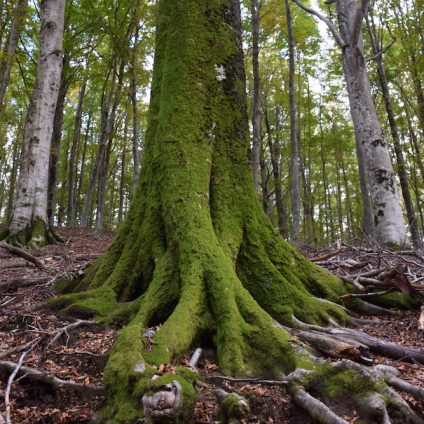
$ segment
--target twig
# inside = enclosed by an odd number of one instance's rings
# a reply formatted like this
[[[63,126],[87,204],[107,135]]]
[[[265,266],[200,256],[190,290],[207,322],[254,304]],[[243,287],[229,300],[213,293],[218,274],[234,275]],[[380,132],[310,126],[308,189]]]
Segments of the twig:
[[[393,288],[388,290],[377,292],[366,293],[362,293],[356,294],[350,293],[340,296],[341,301],[342,300],[346,300],[350,298],[363,298],[379,296],[387,294],[392,292],[396,289]]]
[[[342,48],[346,47],[346,43],[343,39],[339,33],[336,28],[330,20],[321,14],[317,11],[308,7],[302,3],[298,0],[293,0],[294,4],[295,3],[305,11],[315,16],[326,24],[330,32],[331,32],[340,48]]]
[[[5,406],[6,412],[5,414],[6,424],[12,424],[10,416],[10,412],[11,408],[10,403],[10,395],[11,387],[15,377],[19,371],[21,367],[26,355],[27,355],[28,351],[24,351],[21,355],[18,363],[16,364],[12,373],[9,377],[7,385],[5,392]]]
[[[45,267],[43,263],[34,256],[24,250],[9,244],[4,241],[0,241],[0,247],[5,249],[6,250],[10,253],[14,254],[23,258],[31,262],[39,268],[41,269],[45,269]]]
[[[67,333],[68,330],[79,327],[79,326],[88,325],[95,325],[95,323],[91,321],[85,320],[78,320],[61,328],[57,330],[53,338],[49,344],[47,345],[49,346],[54,344],[63,334]]]
[[[214,374],[205,378],[208,380],[214,380],[212,379],[219,380],[228,381],[232,383],[246,383],[266,385],[285,386],[287,386],[289,382],[285,379],[279,380],[270,380],[255,378],[237,378],[229,377],[221,375]]]

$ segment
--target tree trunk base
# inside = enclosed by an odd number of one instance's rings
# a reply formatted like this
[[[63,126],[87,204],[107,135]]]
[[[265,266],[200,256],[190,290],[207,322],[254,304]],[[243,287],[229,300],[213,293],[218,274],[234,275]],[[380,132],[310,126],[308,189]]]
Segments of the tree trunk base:
[[[35,219],[31,225],[13,234],[7,229],[2,233],[0,235],[0,240],[4,240],[10,244],[19,247],[24,247],[35,248],[40,247],[58,242],[62,242],[63,240],[56,232],[41,219]]]

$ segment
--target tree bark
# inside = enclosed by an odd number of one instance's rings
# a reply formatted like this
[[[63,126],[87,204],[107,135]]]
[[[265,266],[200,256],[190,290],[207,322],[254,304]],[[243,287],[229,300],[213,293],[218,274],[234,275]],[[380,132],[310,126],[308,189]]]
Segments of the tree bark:
[[[4,99],[9,81],[11,70],[20,33],[24,25],[26,17],[28,0],[18,0],[15,9],[10,32],[7,39],[0,61],[0,112],[2,111]]]
[[[404,201],[408,219],[412,242],[415,248],[420,248],[422,244],[414,209],[411,198],[407,174],[401,145],[400,141],[400,137],[393,109],[384,63],[383,53],[380,44],[375,26],[372,10],[372,7],[370,10],[370,16],[367,20],[368,29],[375,58],[381,88],[392,137],[397,163],[397,169],[400,181],[401,189]]]
[[[62,49],[64,26],[64,16],[65,0],[43,0],[41,4],[41,26],[39,46],[39,59],[37,65],[36,79],[25,127],[23,160],[20,173],[17,197],[13,209],[11,221],[9,227],[9,239],[13,242],[22,244],[37,245],[52,241],[47,221],[47,203],[48,165],[54,116],[59,89],[63,55]]]
[[[354,0],[340,0],[336,2],[338,18],[341,36],[346,42],[342,55],[344,72],[357,144],[362,148],[364,156],[375,224],[375,237],[383,245],[403,245],[408,242],[400,203],[396,187],[396,182],[384,134],[379,121],[373,100],[363,52],[363,43],[361,26],[364,13]]]
[[[47,214],[49,226],[53,226],[54,222],[56,205],[57,181],[57,172],[62,140],[62,131],[65,101],[65,100],[69,85],[69,81],[66,74],[69,61],[69,56],[66,51],[63,59],[61,80],[59,90],[54,117],[52,137],[49,162],[49,174],[47,200]]]

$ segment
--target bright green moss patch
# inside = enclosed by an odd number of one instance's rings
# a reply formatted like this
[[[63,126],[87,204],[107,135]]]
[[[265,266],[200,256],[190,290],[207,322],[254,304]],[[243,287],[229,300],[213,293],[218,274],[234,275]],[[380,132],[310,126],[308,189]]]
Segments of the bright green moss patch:
[[[346,396],[361,397],[365,397],[367,394],[378,391],[380,388],[375,385],[371,380],[364,377],[358,372],[351,370],[344,370],[346,371],[341,371],[331,376],[327,376],[324,381],[324,393],[329,398],[338,398]]]

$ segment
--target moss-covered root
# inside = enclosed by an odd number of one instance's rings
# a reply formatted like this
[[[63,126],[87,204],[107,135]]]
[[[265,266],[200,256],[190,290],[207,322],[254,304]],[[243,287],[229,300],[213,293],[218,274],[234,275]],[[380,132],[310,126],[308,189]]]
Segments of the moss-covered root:
[[[220,414],[224,424],[239,424],[243,419],[247,418],[250,411],[249,403],[245,398],[241,396],[236,393],[229,393],[221,389],[216,389],[216,395],[218,400],[220,404],[221,409]]]
[[[20,247],[26,246],[32,248],[41,247],[50,244],[54,244],[59,241],[63,241],[61,237],[47,224],[40,218],[38,218],[33,221],[31,225],[15,233],[11,233],[8,229],[0,234],[0,239],[6,241],[10,244]]]
[[[394,371],[389,367],[379,367],[367,368],[349,360],[342,360],[331,365],[315,365],[314,370],[308,370],[299,369],[289,375],[287,379],[290,393],[297,404],[303,408],[315,419],[321,423],[347,424],[339,415],[349,414],[353,409],[358,411],[361,419],[368,423],[376,423],[387,424],[402,423],[419,424],[424,422],[424,418],[419,416],[400,395],[386,384],[390,384],[409,393],[417,399],[421,399],[422,394],[420,390],[413,389],[411,385],[393,375]],[[319,394],[320,400],[312,396],[308,391]]]

